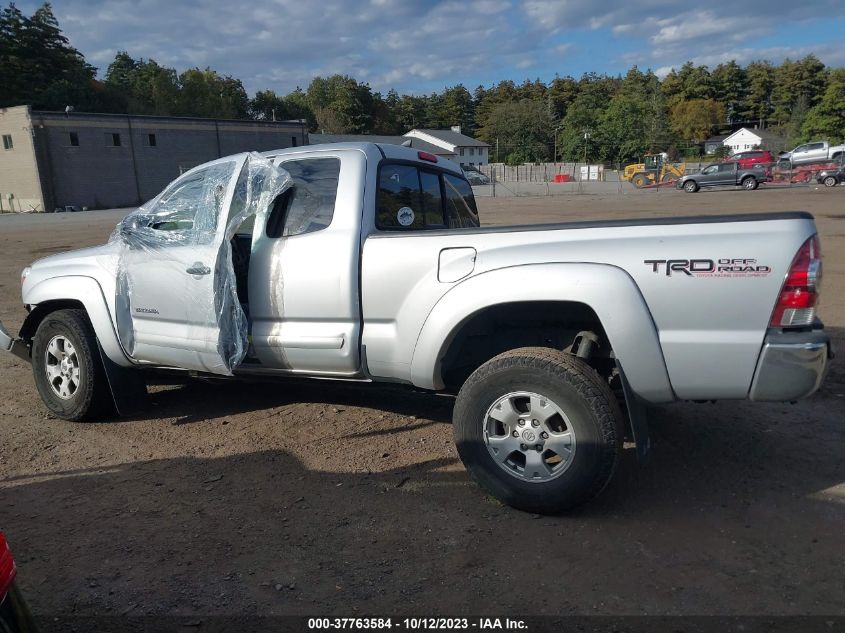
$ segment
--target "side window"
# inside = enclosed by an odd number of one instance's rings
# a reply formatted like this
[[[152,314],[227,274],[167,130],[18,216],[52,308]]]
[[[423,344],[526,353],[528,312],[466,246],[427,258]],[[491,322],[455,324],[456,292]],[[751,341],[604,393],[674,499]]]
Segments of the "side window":
[[[703,170],[702,173],[703,174],[707,175],[711,174],[716,173],[716,172],[718,168],[716,165],[711,165]]]
[[[440,182],[440,176],[436,173],[420,170],[419,174],[421,186],[422,201],[425,217],[425,226],[432,227],[438,226],[445,227],[443,208],[443,201]]]
[[[150,228],[160,231],[191,231],[197,235],[200,242],[207,242],[212,240],[226,195],[227,188],[234,171],[235,162],[227,162],[211,166],[192,174],[176,182],[164,193],[151,210],[152,220]]]
[[[448,222],[449,228],[464,228],[480,226],[478,212],[472,189],[466,180],[455,176],[444,174],[444,188],[446,193]]]
[[[794,153],[798,153],[803,152],[808,150],[809,146],[807,145],[800,145],[793,150]]]
[[[340,160],[336,158],[316,158],[310,159],[292,160],[280,163],[280,167],[289,173],[293,182],[293,187],[284,194],[281,200],[285,204],[276,204],[268,220],[266,230],[268,237],[288,237],[321,230],[329,226],[332,221],[336,202],[340,168]]]
[[[386,164],[381,167],[379,175],[379,186],[376,221],[379,228],[390,229],[420,229],[425,227],[425,217],[419,172],[415,166]]]
[[[820,142],[818,143],[814,143],[810,144],[807,146],[808,150],[813,151],[820,150],[824,148],[824,143]]]
[[[735,170],[737,163],[730,162],[732,163],[723,163],[718,166],[718,172],[730,172]]]

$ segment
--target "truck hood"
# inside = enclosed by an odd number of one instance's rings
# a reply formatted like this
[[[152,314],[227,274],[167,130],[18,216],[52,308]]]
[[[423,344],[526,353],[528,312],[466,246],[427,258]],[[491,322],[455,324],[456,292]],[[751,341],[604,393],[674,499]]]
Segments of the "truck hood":
[[[76,276],[90,277],[98,280],[113,279],[117,269],[120,244],[116,241],[97,246],[55,254],[38,260],[31,264],[29,273],[24,281],[22,288],[22,297],[25,303],[31,303],[26,300],[28,291],[47,279],[59,277]]]

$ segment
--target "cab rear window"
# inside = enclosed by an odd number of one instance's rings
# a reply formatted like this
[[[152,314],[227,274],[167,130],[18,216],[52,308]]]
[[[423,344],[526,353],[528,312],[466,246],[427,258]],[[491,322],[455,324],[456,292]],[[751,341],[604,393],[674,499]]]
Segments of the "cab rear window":
[[[379,188],[376,215],[377,227],[384,230],[411,230],[474,227],[479,226],[477,210],[471,188],[465,180],[459,177],[409,164],[387,164],[381,166],[379,174]]]

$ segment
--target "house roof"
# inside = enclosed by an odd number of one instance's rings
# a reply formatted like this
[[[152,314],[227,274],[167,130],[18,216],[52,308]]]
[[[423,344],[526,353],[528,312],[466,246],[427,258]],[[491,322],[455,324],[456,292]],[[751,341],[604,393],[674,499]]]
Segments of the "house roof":
[[[490,147],[489,144],[460,133],[450,130],[426,129],[415,129],[414,131],[428,135],[455,146],[474,147]],[[409,133],[404,136],[408,136]]]
[[[773,142],[784,142],[783,138],[772,133],[765,129],[759,129],[757,128],[751,129],[743,127],[741,128],[724,139],[725,143],[729,141],[735,136],[745,131],[762,140]]]
[[[709,138],[704,142],[706,143],[710,143],[721,142],[728,138],[728,135],[717,135]]]
[[[401,136],[375,135],[363,134],[359,135],[349,134],[321,134],[309,133],[309,144],[333,143],[350,142],[367,142],[400,145],[410,140],[411,142],[410,147],[444,157],[454,157],[454,153],[441,147],[418,138]]]

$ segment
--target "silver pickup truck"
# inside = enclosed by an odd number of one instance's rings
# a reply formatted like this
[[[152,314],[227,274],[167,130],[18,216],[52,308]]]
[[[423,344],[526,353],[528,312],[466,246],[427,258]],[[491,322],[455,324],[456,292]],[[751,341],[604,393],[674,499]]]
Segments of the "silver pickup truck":
[[[817,391],[832,355],[829,340],[815,314],[821,274],[819,243],[812,215],[800,212],[480,228],[473,192],[456,164],[410,148],[366,143],[311,146],[224,158],[188,171],[153,200],[123,219],[108,244],[40,259],[22,272],[22,298],[28,315],[17,338],[0,328],[0,347],[31,361],[37,389],[50,412],[64,419],[83,420],[131,409],[135,398],[145,395],[144,371],[163,368],[223,376],[299,376],[402,383],[427,390],[457,393],[453,429],[459,455],[475,480],[501,501],[532,512],[559,512],[595,496],[612,477],[626,436],[644,453],[648,444],[644,405],[682,400],[750,399],[760,401],[794,401]]]

